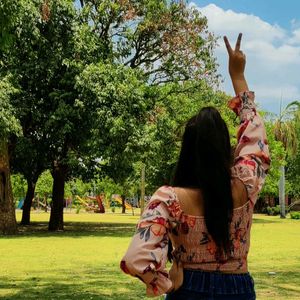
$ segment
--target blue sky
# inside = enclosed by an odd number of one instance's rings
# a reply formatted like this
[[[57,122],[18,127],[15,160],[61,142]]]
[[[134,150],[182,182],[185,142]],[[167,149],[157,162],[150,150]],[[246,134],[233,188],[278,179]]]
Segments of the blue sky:
[[[237,12],[242,12],[255,15],[272,24],[276,23],[286,29],[291,29],[291,20],[295,19],[296,20],[300,21],[300,0],[219,0],[215,1],[201,0],[192,1],[202,7],[212,3],[226,10],[231,9]]]
[[[255,91],[257,101],[262,109],[278,114],[280,109],[280,103],[282,98],[283,106],[294,100],[300,100],[300,78],[299,74],[300,66],[300,1],[296,0],[268,0],[264,1],[252,0],[218,0],[214,1],[200,0],[195,0],[188,3],[197,7],[201,13],[207,17],[209,30],[221,37],[226,34],[233,44],[239,32],[243,32],[242,50],[246,53],[247,59],[246,75],[249,84],[249,88]],[[227,73],[227,54],[221,38],[220,39],[215,54],[220,65],[219,72],[222,75],[224,80],[219,88],[231,94],[233,93],[230,80]]]

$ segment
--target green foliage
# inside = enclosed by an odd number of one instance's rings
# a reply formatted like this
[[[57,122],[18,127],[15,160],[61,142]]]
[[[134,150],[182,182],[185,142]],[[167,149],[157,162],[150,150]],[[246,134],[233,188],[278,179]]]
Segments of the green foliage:
[[[278,184],[280,177],[280,172],[279,168],[282,164],[286,164],[285,158],[286,156],[286,152],[283,145],[281,141],[276,141],[274,133],[274,124],[270,122],[265,122],[266,132],[267,130],[267,136],[269,147],[271,159],[271,166],[266,179],[265,183],[261,192],[261,196],[267,195],[271,195],[275,196],[278,195]],[[289,187],[287,181],[286,185],[287,191]]]
[[[266,213],[271,216],[279,215],[280,213],[280,206],[278,205],[274,207],[269,207],[269,205],[266,209]]]
[[[287,161],[286,176],[289,182],[291,187],[289,193],[292,196],[298,198],[300,197],[300,147],[298,146],[294,154],[288,156]],[[299,106],[297,111],[294,111],[293,116],[294,130],[296,133],[296,140],[299,141],[300,139],[300,111]]]
[[[94,175],[96,168],[101,169],[101,173],[109,176],[119,183],[124,182],[131,176],[134,163],[144,150],[142,141],[146,112],[151,113],[154,103],[161,101],[156,98],[161,87],[153,88],[148,86],[166,82],[185,82],[202,79],[212,82],[216,79],[216,68],[212,52],[215,42],[214,36],[207,31],[207,20],[195,10],[181,3],[154,0],[150,1],[102,1],[98,3],[86,0],[82,10],[75,10],[72,1],[47,1],[41,0],[21,1],[17,7],[12,0],[8,0],[1,6],[3,15],[11,5],[11,17],[4,30],[10,34],[10,51],[5,52],[2,71],[11,70],[20,89],[20,94],[13,98],[12,104],[16,111],[24,133],[24,138],[17,141],[14,164],[16,171],[32,170],[32,174],[26,174],[26,178],[36,178],[44,170],[50,167],[54,160],[67,165],[72,172],[80,163],[93,172],[86,172],[88,177]],[[24,159],[23,152],[31,156]],[[96,159],[101,159],[101,164],[95,163]]]
[[[290,184],[289,194],[293,197],[299,198],[300,196],[300,148],[298,148],[296,155],[293,157],[288,157],[287,161],[286,176],[287,179]]]
[[[290,215],[291,219],[296,219],[300,220],[300,212],[290,212]]]
[[[26,194],[27,184],[26,180],[22,174],[15,174],[11,175],[11,180],[13,195],[15,201],[25,197]]]
[[[10,76],[2,78],[0,76],[0,138],[8,137],[10,133],[11,134],[21,135],[21,129],[20,124],[16,116],[16,112],[15,108],[11,104],[11,99],[12,95],[17,95],[17,89],[13,87]]]
[[[79,92],[79,97],[75,104],[81,107],[83,111],[89,111],[87,118],[93,119],[94,136],[97,138],[89,142],[89,146],[93,154],[95,159],[101,157],[99,168],[105,173],[118,182],[123,182],[131,171],[131,165],[134,160],[136,153],[133,148],[135,147],[135,140],[141,136],[146,112],[149,105],[146,101],[145,96],[145,83],[141,80],[138,72],[127,67],[108,64],[99,63],[87,66],[80,76],[77,77],[76,87]]]
[[[216,92],[203,81],[195,83],[186,83],[182,88],[188,91],[183,93],[173,93],[174,89],[174,84],[167,86],[156,91],[159,96],[159,101],[156,102],[153,109],[149,114],[148,121],[144,129],[145,133],[143,137],[140,141],[144,147],[144,151],[140,161],[146,164],[146,173],[147,193],[151,193],[159,186],[165,184],[169,184],[177,161],[181,144],[181,139],[186,122],[203,107],[213,105],[217,107],[225,119],[228,123],[231,134],[235,136],[234,121],[235,116],[227,108],[227,104],[228,96],[220,92]],[[135,165],[136,174],[136,178],[139,178],[141,168],[139,163]]]
[[[52,193],[52,187],[53,179],[51,174],[49,170],[46,170],[40,175],[36,185],[35,191],[39,196],[48,198]]]
[[[104,0],[100,2],[85,0],[81,15],[81,20],[90,26],[90,30],[85,29],[86,33],[91,32],[97,36],[99,50],[103,53],[103,58],[134,68],[139,68],[147,77],[152,84],[183,81],[194,79],[203,79],[215,81],[216,64],[212,51],[216,42],[214,35],[207,30],[207,20],[195,9],[190,7],[182,2],[154,0],[142,1],[116,0]]]
[[[272,216],[280,215],[280,205],[275,205],[277,206],[273,207],[268,206],[265,211],[267,215]],[[287,209],[286,207],[286,213],[290,212],[289,211],[288,207]]]
[[[82,180],[78,178],[74,178],[74,179],[67,182],[65,188],[65,197],[73,197],[77,195],[81,197],[83,197],[91,193],[92,191],[91,184],[90,182],[86,183],[82,181]]]
[[[118,184],[108,177],[105,177],[101,178],[97,178],[91,181],[93,182],[91,183],[94,188],[95,194],[97,194],[104,193],[107,200],[111,199],[111,196],[114,194],[123,194],[124,192],[121,185]]]

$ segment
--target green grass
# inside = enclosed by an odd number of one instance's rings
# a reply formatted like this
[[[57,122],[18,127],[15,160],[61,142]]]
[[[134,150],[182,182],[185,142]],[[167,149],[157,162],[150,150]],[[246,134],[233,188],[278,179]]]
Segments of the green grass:
[[[119,269],[119,262],[126,249],[134,230],[138,216],[115,214],[92,214],[82,213],[78,214],[65,213],[65,232],[47,233],[47,222],[50,214],[32,212],[33,226],[21,227],[19,235],[12,237],[0,237],[0,299],[39,299],[43,300],[58,299],[113,299],[117,300],[146,299],[143,285],[137,280],[121,273]],[[300,221],[288,219],[281,220],[277,217],[271,217],[255,215],[252,233],[251,246],[249,257],[249,269],[256,281],[257,300],[266,299],[300,299]],[[17,213],[18,221],[22,215]],[[276,272],[271,276],[269,272]]]

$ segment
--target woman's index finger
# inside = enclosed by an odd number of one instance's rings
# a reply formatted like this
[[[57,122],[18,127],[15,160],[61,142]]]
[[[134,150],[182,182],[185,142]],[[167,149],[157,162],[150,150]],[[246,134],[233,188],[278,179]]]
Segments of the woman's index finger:
[[[229,42],[227,36],[224,36],[224,39],[225,45],[227,49],[228,54],[230,55],[233,51]]]

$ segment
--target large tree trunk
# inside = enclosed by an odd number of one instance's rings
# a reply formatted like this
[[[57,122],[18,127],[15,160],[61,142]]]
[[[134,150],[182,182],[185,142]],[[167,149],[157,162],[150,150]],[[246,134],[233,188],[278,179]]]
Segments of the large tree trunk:
[[[64,229],[63,222],[63,215],[64,193],[64,188],[65,184],[66,172],[67,168],[66,167],[59,164],[56,164],[53,169],[52,173],[53,179],[52,202],[50,218],[48,229],[51,231],[62,230]]]
[[[36,182],[32,182],[31,180],[27,180],[27,189],[26,196],[24,201],[22,217],[21,224],[24,225],[30,225],[30,213],[35,190],[36,184]]]
[[[10,177],[9,157],[8,152],[8,147],[6,141],[1,140],[0,143],[0,233],[7,234],[15,234],[17,231],[17,224],[15,214],[15,210],[12,192]]]

